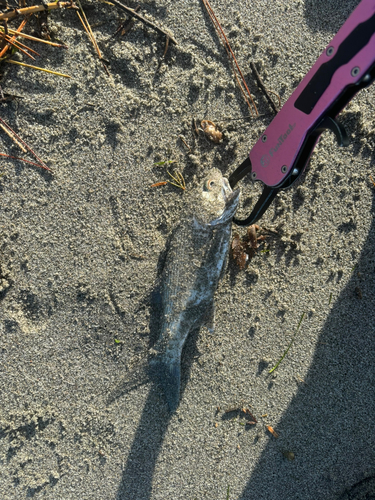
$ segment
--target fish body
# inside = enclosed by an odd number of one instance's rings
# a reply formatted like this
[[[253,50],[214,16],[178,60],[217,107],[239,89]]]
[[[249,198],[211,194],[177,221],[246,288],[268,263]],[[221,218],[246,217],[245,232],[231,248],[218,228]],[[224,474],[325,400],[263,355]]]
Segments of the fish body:
[[[231,225],[239,200],[239,190],[232,191],[228,182],[217,169],[212,169],[196,193],[193,202],[193,212],[186,215],[175,229],[169,247],[161,279],[162,315],[160,336],[152,351],[153,355],[150,361],[153,375],[163,388],[170,411],[175,411],[179,403],[181,372],[180,365],[182,349],[190,332],[205,325],[213,332],[214,304],[214,294],[225,269],[230,243]]]

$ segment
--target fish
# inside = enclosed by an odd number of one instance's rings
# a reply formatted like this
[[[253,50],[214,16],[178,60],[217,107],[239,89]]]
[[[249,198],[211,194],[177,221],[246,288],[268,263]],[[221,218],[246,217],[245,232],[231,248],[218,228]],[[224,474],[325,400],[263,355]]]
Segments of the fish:
[[[156,342],[150,351],[149,365],[151,378],[155,380],[163,390],[170,412],[174,412],[178,407],[180,399],[181,369],[181,353],[186,340],[190,332],[205,325],[212,333],[214,329],[214,295],[220,280],[225,272],[230,244],[232,219],[237,209],[240,195],[239,188],[233,192],[227,180],[217,168],[210,170],[204,180],[192,195],[191,211],[184,215],[172,234],[160,281],[161,309],[160,332]]]

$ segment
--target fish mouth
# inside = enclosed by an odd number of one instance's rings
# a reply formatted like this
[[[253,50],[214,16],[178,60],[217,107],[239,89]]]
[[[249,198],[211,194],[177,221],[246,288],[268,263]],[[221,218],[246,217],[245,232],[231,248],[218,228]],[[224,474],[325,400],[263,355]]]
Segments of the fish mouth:
[[[233,191],[231,187],[230,186],[229,181],[225,178],[223,178],[223,183],[222,192],[226,207],[226,211],[232,203],[234,199],[238,197],[240,191],[241,190],[237,189]]]
[[[240,189],[238,188],[233,191],[230,186],[228,181],[225,177],[223,180],[222,192],[223,198],[225,202],[225,207],[223,211],[220,216],[216,219],[210,222],[209,226],[213,226],[225,223],[234,217],[236,211],[238,206],[240,194]]]
[[[228,179],[224,178],[223,177],[222,194],[224,199],[226,203],[231,200],[233,196],[233,192],[230,186]]]

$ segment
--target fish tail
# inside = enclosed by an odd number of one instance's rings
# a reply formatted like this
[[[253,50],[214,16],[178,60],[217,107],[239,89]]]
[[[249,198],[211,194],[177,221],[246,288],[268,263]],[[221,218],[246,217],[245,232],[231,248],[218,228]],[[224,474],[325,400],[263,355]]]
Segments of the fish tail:
[[[152,378],[163,388],[170,412],[174,412],[178,406],[180,398],[180,386],[181,376],[180,359],[166,362],[163,358],[159,359],[155,357],[150,364]]]

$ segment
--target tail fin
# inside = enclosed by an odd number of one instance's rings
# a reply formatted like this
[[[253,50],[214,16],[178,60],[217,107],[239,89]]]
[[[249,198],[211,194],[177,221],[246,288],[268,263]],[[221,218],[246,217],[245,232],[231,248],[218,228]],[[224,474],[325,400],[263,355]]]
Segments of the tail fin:
[[[180,398],[180,382],[181,378],[180,359],[174,361],[168,360],[167,364],[164,359],[154,358],[150,364],[151,372],[151,376],[163,389],[170,412],[174,412],[178,406]]]

